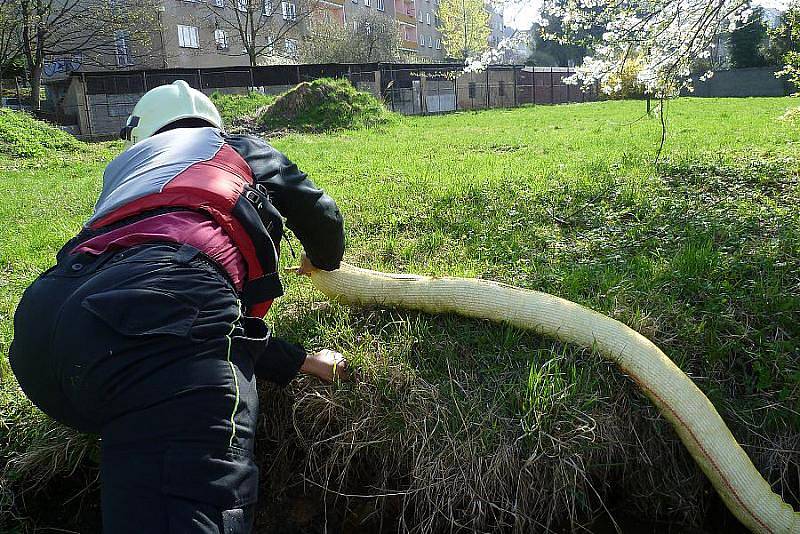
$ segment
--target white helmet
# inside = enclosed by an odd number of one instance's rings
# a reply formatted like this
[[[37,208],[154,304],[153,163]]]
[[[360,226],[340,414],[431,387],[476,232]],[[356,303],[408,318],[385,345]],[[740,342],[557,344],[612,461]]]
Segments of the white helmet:
[[[164,127],[178,120],[190,118],[201,119],[218,128],[222,128],[222,119],[217,109],[211,100],[202,92],[192,88],[183,80],[178,80],[171,84],[157,87],[144,94],[134,108],[125,126],[120,133],[120,137],[127,141],[126,148],[131,146],[151,136]]]

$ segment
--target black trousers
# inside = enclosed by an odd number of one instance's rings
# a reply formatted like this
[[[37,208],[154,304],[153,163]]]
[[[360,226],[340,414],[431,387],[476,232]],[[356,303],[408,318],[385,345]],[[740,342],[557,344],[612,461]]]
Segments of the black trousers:
[[[243,317],[239,300],[228,279],[192,247],[158,243],[94,257],[87,255],[67,256],[40,277],[25,292],[15,316],[15,336],[9,356],[14,373],[27,396],[51,417],[79,430],[102,435],[101,486],[104,533],[249,533],[258,489],[258,471],[252,457],[258,410],[254,362],[267,347],[269,332],[262,320]]]

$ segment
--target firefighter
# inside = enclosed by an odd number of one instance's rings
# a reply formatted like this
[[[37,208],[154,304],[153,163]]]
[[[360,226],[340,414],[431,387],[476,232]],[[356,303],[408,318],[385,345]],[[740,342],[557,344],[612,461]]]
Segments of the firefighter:
[[[347,373],[343,355],[331,350],[308,353],[302,347],[271,336],[263,318],[273,300],[283,294],[277,268],[284,221],[305,248],[300,272],[338,269],[344,250],[343,220],[335,202],[281,153],[257,137],[225,134],[219,112],[208,98],[182,81],[152,89],[139,100],[122,131],[127,148],[105,168],[102,190],[93,213],[81,231],[58,252],[55,266],[40,275],[24,293],[14,318],[15,335],[9,354],[11,366],[25,394],[48,415],[72,428],[101,435],[101,507],[105,533],[243,533],[251,531],[259,477],[253,454],[258,412],[256,376],[284,386],[301,371],[328,380]]]

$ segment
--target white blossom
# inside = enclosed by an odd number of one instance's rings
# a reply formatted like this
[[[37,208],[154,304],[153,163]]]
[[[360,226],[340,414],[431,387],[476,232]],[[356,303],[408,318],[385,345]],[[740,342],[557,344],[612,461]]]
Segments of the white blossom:
[[[635,60],[639,71],[636,77],[648,93],[666,96],[684,87],[691,88],[692,81],[689,77],[696,59],[709,59],[715,38],[724,30],[731,31],[748,21],[753,12],[745,0],[545,0],[544,11],[560,18],[565,37],[592,28],[603,28],[600,41],[594,47],[592,55],[585,58],[569,81],[586,85],[600,84],[604,91],[613,92],[622,89],[618,79],[626,65]],[[702,82],[711,76],[707,73],[700,77]]]

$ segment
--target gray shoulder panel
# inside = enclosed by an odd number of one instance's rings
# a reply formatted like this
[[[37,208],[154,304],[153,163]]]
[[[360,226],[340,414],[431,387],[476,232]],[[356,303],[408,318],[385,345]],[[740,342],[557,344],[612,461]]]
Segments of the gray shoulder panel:
[[[224,141],[220,131],[215,128],[182,128],[168,131],[151,137],[138,143],[121,154],[106,167],[103,179],[103,189],[95,206],[93,216],[86,222],[87,226],[117,209],[131,202],[148,195],[160,192],[166,184],[194,164],[212,159],[223,146]]]

